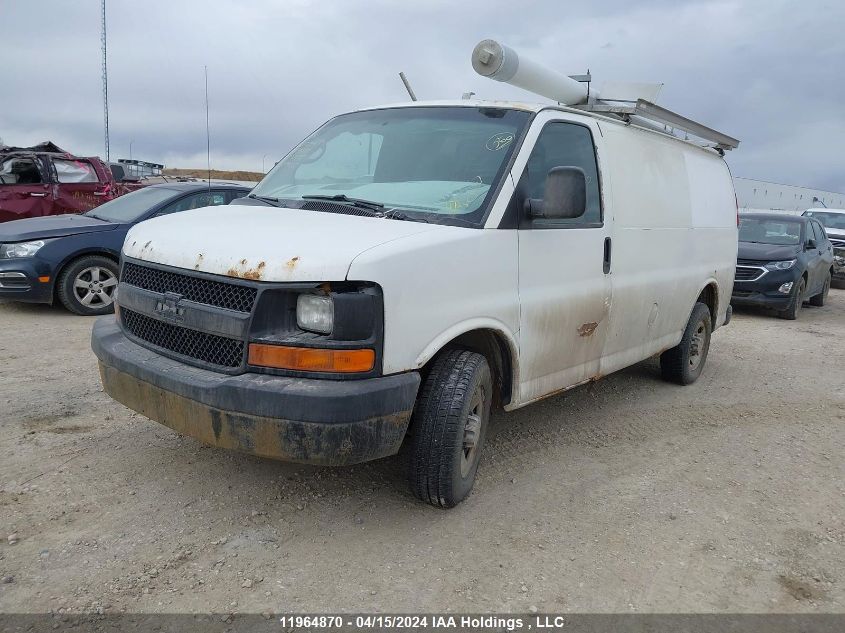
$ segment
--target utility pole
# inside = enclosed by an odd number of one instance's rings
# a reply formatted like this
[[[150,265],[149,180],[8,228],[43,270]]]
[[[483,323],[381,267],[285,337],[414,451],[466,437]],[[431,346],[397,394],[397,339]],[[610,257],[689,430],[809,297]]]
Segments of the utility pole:
[[[107,69],[107,46],[106,23],[106,0],[101,0],[101,39],[102,61],[102,76],[104,119],[104,137],[106,160],[110,160],[109,123],[108,92]]]

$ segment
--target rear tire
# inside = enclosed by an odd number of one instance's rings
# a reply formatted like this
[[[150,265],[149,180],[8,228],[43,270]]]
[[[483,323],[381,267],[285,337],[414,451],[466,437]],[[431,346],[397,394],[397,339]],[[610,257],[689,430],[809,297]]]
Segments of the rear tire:
[[[474,482],[489,420],[492,397],[492,374],[486,359],[483,355],[466,350],[455,349],[444,352],[434,363],[423,385],[414,410],[409,456],[409,475],[411,488],[418,498],[438,507],[452,508],[469,495]]]
[[[108,314],[114,311],[113,297],[118,283],[118,263],[104,256],[93,255],[82,257],[69,263],[62,271],[57,280],[57,295],[60,302],[70,311],[76,314],[87,316]]]
[[[703,369],[709,350],[710,338],[712,330],[712,321],[710,311],[707,305],[697,302],[694,307],[681,341],[677,346],[662,353],[660,357],[661,374],[664,380],[683,385],[691,384],[697,380]]]
[[[824,307],[831,285],[832,278],[830,273],[828,273],[825,280],[822,292],[810,298],[809,303],[813,306],[820,307]]]
[[[795,294],[789,308],[778,313],[778,316],[783,319],[790,320],[796,320],[802,309],[804,292],[806,287],[806,280],[802,277],[797,284]]]

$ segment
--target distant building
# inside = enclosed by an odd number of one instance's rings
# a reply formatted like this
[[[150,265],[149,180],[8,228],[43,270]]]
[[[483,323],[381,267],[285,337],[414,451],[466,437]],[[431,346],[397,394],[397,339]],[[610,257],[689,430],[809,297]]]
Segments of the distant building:
[[[826,207],[830,208],[845,209],[845,194],[750,179],[735,177],[734,182],[739,207],[741,212],[767,211],[778,211],[799,214],[810,208]]]
[[[127,179],[139,179],[152,176],[160,176],[165,165],[130,159],[118,159],[118,163],[122,166]]]

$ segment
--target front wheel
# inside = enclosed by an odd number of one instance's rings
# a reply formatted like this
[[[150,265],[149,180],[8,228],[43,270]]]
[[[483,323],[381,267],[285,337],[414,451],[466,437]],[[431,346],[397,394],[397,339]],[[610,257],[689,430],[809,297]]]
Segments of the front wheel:
[[[57,294],[60,301],[68,310],[80,315],[102,315],[114,311],[113,299],[118,283],[118,266],[116,262],[106,257],[94,255],[80,258],[70,263],[62,272],[57,281]]]
[[[778,312],[778,316],[783,319],[790,320],[796,320],[801,311],[806,284],[804,278],[802,277],[796,286],[795,294],[789,307],[785,310]]]
[[[444,352],[434,363],[424,383],[413,414],[409,472],[411,488],[418,498],[438,507],[452,508],[468,496],[473,485],[488,424],[492,399],[492,375],[486,359],[483,355],[466,350],[455,349]]]
[[[828,272],[826,276],[824,284],[822,290],[822,292],[818,294],[811,297],[809,301],[810,305],[817,307],[824,307],[831,285],[832,278],[830,273]]]
[[[694,307],[681,341],[677,346],[662,353],[660,357],[660,364],[662,376],[665,380],[683,385],[691,384],[697,380],[703,369],[708,354],[712,327],[710,310],[705,304],[698,302]]]

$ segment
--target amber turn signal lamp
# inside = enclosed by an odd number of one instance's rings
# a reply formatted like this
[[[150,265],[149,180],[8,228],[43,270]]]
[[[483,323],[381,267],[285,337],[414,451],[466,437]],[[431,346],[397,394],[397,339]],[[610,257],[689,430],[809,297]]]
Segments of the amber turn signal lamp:
[[[38,279],[39,282],[44,283],[49,283],[50,279],[50,277],[48,276],[39,276]]]
[[[375,354],[373,349],[323,349],[294,347],[259,344],[249,344],[248,361],[250,365],[307,372],[324,372],[347,373],[367,372],[373,369],[375,361]]]

